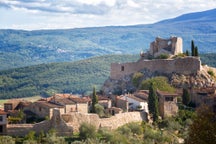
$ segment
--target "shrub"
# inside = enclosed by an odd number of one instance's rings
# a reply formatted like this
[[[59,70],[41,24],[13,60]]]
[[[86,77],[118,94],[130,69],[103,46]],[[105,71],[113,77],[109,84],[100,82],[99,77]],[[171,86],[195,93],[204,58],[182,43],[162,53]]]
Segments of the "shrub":
[[[149,88],[151,83],[153,83],[156,89],[158,89],[162,91],[164,91],[171,92],[171,93],[175,92],[175,89],[168,83],[168,79],[166,77],[160,76],[158,77],[156,77],[145,80],[141,82],[141,88],[139,89],[148,90]]]
[[[80,126],[79,130],[80,134],[79,134],[81,138],[87,139],[88,138],[95,138],[96,136],[96,127],[93,125],[86,123],[82,123]]]
[[[143,73],[139,72],[137,72],[133,74],[132,81],[134,86],[137,87],[139,86],[140,81],[143,76]]]
[[[140,124],[134,122],[130,122],[132,123],[127,124],[128,128],[130,128],[130,129],[133,134],[141,135],[143,132],[143,130],[141,126],[140,125]]]
[[[169,55],[167,54],[162,54],[158,56],[157,55],[156,59],[168,59],[169,57]]]
[[[100,116],[98,117],[103,117],[105,115],[104,112],[104,107],[103,106],[99,104],[95,104],[95,112]]]
[[[15,142],[11,136],[0,136],[0,143],[3,144],[15,144]]]
[[[207,71],[210,76],[214,77],[215,75],[213,71],[211,70],[209,70]]]

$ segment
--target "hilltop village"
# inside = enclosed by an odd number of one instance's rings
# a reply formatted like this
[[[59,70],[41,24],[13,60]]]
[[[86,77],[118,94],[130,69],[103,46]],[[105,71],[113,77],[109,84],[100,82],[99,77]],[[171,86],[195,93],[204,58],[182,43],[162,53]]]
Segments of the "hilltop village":
[[[53,96],[46,98],[42,98],[34,102],[26,101],[19,99],[12,99],[4,103],[4,108],[0,112],[0,134],[15,136],[25,136],[28,132],[32,130],[39,134],[42,129],[45,133],[54,127],[59,135],[68,135],[79,130],[79,126],[84,122],[90,123],[96,126],[96,128],[101,128],[115,129],[129,122],[142,122],[140,121],[152,122],[152,118],[149,112],[148,103],[149,89],[140,89],[132,84],[132,79],[134,74],[139,72],[143,75],[140,79],[145,80],[157,76],[166,76],[171,84],[176,88],[174,92],[162,91],[157,88],[156,92],[158,99],[159,115],[161,119],[172,116],[177,114],[179,109],[178,104],[180,103],[178,99],[182,97],[182,89],[187,88],[191,96],[191,101],[197,106],[198,106],[204,103],[216,110],[216,98],[214,77],[210,73],[210,71],[216,73],[215,69],[201,64],[200,58],[198,57],[183,55],[182,37],[171,37],[167,39],[157,38],[150,45],[149,51],[140,53],[140,58],[137,62],[129,63],[115,63],[111,64],[110,78],[105,82],[102,88],[102,93],[97,93],[99,107],[103,110],[98,114],[91,113],[93,100],[92,95],[88,96],[84,96],[69,94],[54,94]]]

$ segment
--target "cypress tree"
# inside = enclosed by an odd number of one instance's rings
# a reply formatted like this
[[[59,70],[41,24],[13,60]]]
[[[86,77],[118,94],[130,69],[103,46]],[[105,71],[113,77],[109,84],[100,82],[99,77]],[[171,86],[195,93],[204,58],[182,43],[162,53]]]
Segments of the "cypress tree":
[[[190,101],[190,95],[187,89],[185,88],[183,88],[182,102],[184,105],[188,106],[188,105]]]
[[[191,42],[191,56],[195,56],[195,47],[193,39]]]
[[[151,113],[153,116],[153,120],[154,122],[158,120],[159,113],[158,108],[158,97],[157,97],[155,88],[153,83],[151,83],[149,89],[148,103],[149,113]]]
[[[198,47],[196,46],[194,50],[194,56],[198,56],[197,57],[199,56],[198,51]]]
[[[189,51],[187,49],[185,53],[187,57],[188,55],[189,57]]]
[[[92,100],[92,113],[96,113],[95,106],[98,102],[98,95],[97,97],[95,87],[93,87],[93,91]]]

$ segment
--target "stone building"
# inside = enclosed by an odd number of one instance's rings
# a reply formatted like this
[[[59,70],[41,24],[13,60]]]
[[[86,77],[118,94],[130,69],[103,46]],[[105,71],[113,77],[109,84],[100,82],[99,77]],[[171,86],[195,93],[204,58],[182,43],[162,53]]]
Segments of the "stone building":
[[[65,111],[65,110],[64,106],[49,102],[49,101],[44,100],[40,100],[38,101],[37,101],[28,106],[28,110],[37,115],[38,117],[43,118],[47,117],[50,118],[52,117],[53,111],[56,108],[58,108],[60,111],[62,115]]]
[[[157,90],[157,94],[159,99],[159,111],[160,115],[162,118],[172,116],[177,114],[178,113],[178,109],[177,100],[178,94],[170,93]]]

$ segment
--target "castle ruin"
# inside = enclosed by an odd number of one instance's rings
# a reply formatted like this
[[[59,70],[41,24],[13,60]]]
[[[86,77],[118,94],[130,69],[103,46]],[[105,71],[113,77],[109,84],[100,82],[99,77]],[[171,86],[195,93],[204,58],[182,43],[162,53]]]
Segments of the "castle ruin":
[[[182,53],[182,38],[178,37],[171,37],[168,39],[163,39],[158,37],[154,40],[156,41],[151,42],[149,52],[149,54],[153,56],[154,57],[156,57],[162,54],[172,55],[176,55],[180,53]]]
[[[141,58],[137,62],[121,63],[112,63],[111,66],[110,78],[113,79],[118,79],[122,78],[127,75],[146,69],[150,71],[151,72],[157,72],[167,74],[175,73],[188,75],[190,74],[194,74],[201,70],[201,62],[199,57],[189,57],[191,56],[175,58],[163,59],[151,59],[153,60],[143,58],[141,54]],[[180,53],[182,53],[182,38],[178,37],[172,37],[169,39],[156,38],[156,40],[150,44],[150,46],[149,51],[145,54],[143,55],[150,55],[154,57],[154,58],[162,54],[165,54],[170,56],[176,55]]]

